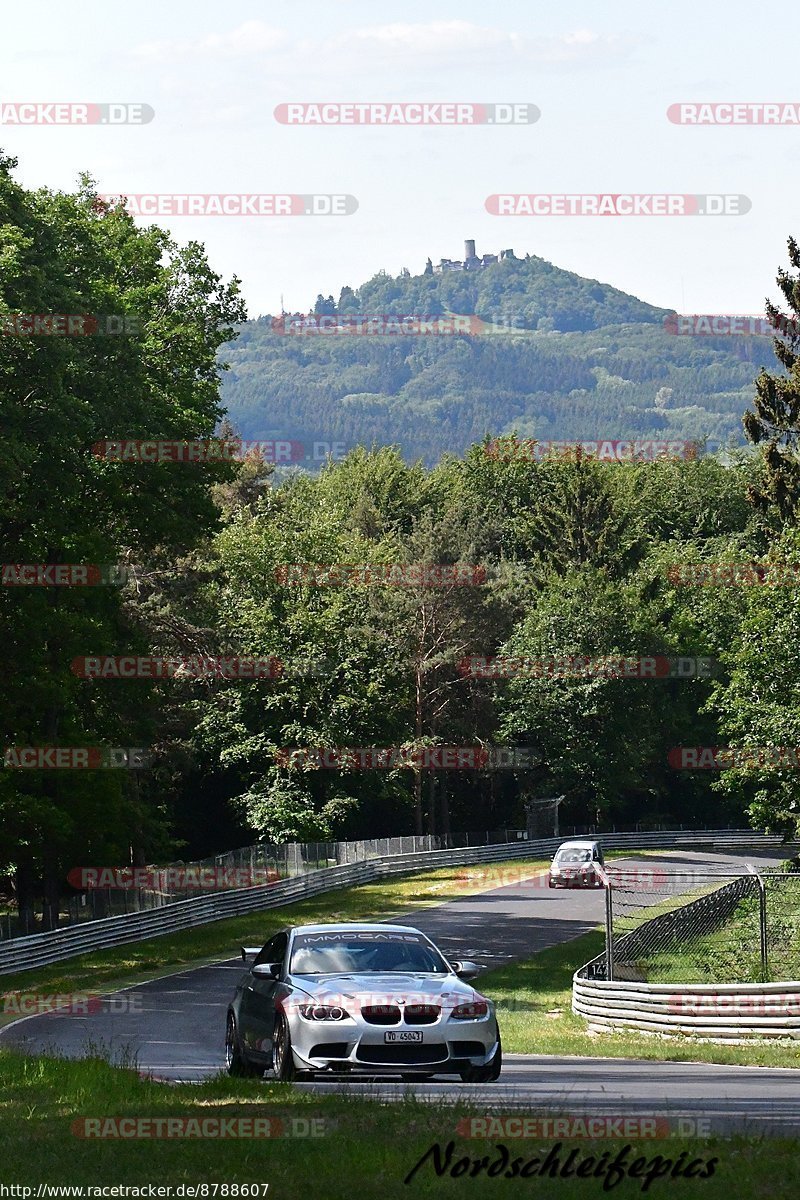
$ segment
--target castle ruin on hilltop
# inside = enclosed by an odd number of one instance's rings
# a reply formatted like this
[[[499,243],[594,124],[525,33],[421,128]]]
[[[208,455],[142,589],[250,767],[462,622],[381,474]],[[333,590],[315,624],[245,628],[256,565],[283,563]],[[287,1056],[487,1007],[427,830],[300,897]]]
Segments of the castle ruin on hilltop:
[[[442,258],[438,264],[434,266],[429,258],[425,274],[439,274],[454,271],[470,271],[480,269],[506,259],[511,259],[515,257],[513,249],[502,250],[499,255],[493,254],[486,254],[478,256],[475,249],[475,240],[469,239],[465,241],[465,253],[464,262]]]

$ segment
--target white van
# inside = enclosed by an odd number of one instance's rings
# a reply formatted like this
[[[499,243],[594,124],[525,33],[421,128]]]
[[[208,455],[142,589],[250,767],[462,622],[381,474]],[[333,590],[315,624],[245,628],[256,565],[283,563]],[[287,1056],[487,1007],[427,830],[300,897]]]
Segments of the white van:
[[[577,839],[564,842],[553,857],[549,873],[549,886],[553,888],[561,886],[566,887],[604,887],[603,879],[598,867],[604,867],[603,854],[599,842],[591,840]]]

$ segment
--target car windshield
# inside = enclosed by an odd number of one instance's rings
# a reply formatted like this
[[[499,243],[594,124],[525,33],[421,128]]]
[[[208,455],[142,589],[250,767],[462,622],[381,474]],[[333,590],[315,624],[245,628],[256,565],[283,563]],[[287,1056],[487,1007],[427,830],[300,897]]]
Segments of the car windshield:
[[[435,948],[416,934],[357,931],[352,932],[309,934],[297,935],[294,941],[289,973],[302,975],[329,974],[411,973],[418,974],[447,974],[447,964]]]
[[[591,861],[591,851],[587,849],[579,849],[574,848],[560,851],[557,853],[557,859],[559,863],[579,863]]]

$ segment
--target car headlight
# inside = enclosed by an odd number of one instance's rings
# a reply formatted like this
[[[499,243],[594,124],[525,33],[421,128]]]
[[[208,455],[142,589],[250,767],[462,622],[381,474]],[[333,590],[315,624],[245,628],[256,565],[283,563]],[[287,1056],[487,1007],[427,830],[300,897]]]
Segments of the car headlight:
[[[313,1021],[340,1021],[348,1018],[349,1014],[339,1006],[331,1006],[320,1004],[308,1004],[299,1006],[299,1011],[305,1019]]]
[[[489,1008],[488,1001],[481,999],[459,1005],[452,1010],[451,1019],[464,1020],[478,1019],[484,1017],[488,1014]]]

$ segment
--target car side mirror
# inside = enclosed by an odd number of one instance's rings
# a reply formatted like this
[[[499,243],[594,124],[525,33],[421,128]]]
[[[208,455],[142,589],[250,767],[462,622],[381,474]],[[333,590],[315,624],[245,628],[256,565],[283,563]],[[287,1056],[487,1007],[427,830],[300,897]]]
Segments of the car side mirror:
[[[282,968],[282,963],[275,963],[269,964],[263,963],[252,966],[252,974],[258,978],[271,978],[275,979],[279,978]]]
[[[458,977],[464,980],[469,980],[474,978],[479,974],[480,970],[479,966],[474,962],[466,960],[452,963],[454,972]]]

